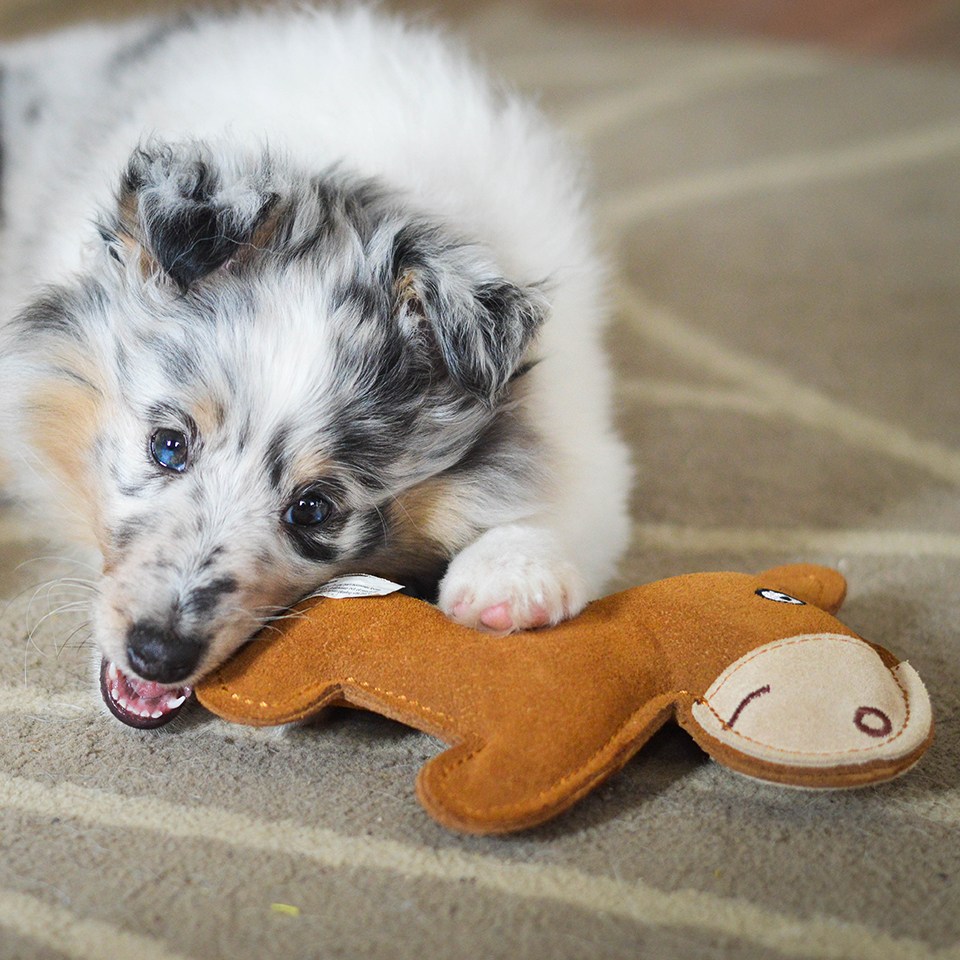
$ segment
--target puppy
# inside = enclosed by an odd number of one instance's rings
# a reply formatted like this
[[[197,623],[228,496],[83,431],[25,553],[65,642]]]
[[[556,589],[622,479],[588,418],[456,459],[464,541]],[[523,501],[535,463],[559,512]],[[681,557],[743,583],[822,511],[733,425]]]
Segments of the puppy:
[[[577,161],[531,106],[494,88],[454,45],[436,33],[360,8],[346,11],[274,10],[70,30],[3,48],[4,221],[0,286],[0,425],[14,492],[54,536],[92,545],[104,570],[91,613],[93,635],[104,659],[104,685],[126,721],[145,727],[167,719],[189,685],[320,583],[346,572],[366,571],[398,580],[464,624],[499,632],[541,626],[576,614],[610,576],[627,540],[628,457],[611,424],[610,377],[601,346],[604,278],[583,206]]]

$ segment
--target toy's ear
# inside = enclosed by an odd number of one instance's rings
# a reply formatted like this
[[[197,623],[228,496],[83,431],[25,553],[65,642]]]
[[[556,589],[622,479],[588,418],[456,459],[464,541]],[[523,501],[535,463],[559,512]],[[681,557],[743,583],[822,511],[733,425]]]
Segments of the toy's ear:
[[[847,585],[844,577],[836,570],[821,566],[805,564],[796,564],[772,568],[759,575],[765,587],[782,592],[828,612],[834,614],[839,610],[846,596]]]

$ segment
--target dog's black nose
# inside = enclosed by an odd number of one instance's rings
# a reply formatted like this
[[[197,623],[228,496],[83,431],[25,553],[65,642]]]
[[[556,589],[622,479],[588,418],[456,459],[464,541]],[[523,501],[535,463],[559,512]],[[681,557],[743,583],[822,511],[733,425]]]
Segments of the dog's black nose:
[[[149,621],[138,621],[132,625],[128,632],[127,643],[127,655],[130,666],[142,679],[165,684],[175,684],[187,677],[196,667],[202,652],[202,644],[185,638],[172,629]]]

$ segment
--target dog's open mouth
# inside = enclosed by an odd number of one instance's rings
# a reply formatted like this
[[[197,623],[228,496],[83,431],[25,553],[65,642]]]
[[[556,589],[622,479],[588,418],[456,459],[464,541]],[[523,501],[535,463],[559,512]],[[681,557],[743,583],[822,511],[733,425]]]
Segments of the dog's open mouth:
[[[103,658],[100,671],[100,687],[104,702],[113,715],[129,726],[141,729],[157,728],[171,721],[180,711],[192,692],[190,687],[173,688],[127,676],[112,662]]]

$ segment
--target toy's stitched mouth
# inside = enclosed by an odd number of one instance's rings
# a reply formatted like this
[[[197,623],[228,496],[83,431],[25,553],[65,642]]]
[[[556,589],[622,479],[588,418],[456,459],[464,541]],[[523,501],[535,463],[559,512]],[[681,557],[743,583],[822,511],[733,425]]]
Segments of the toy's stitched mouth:
[[[192,693],[191,687],[170,687],[128,676],[113,663],[104,657],[100,670],[100,689],[105,704],[115,717],[129,726],[140,729],[150,729],[162,726],[174,719]]]

